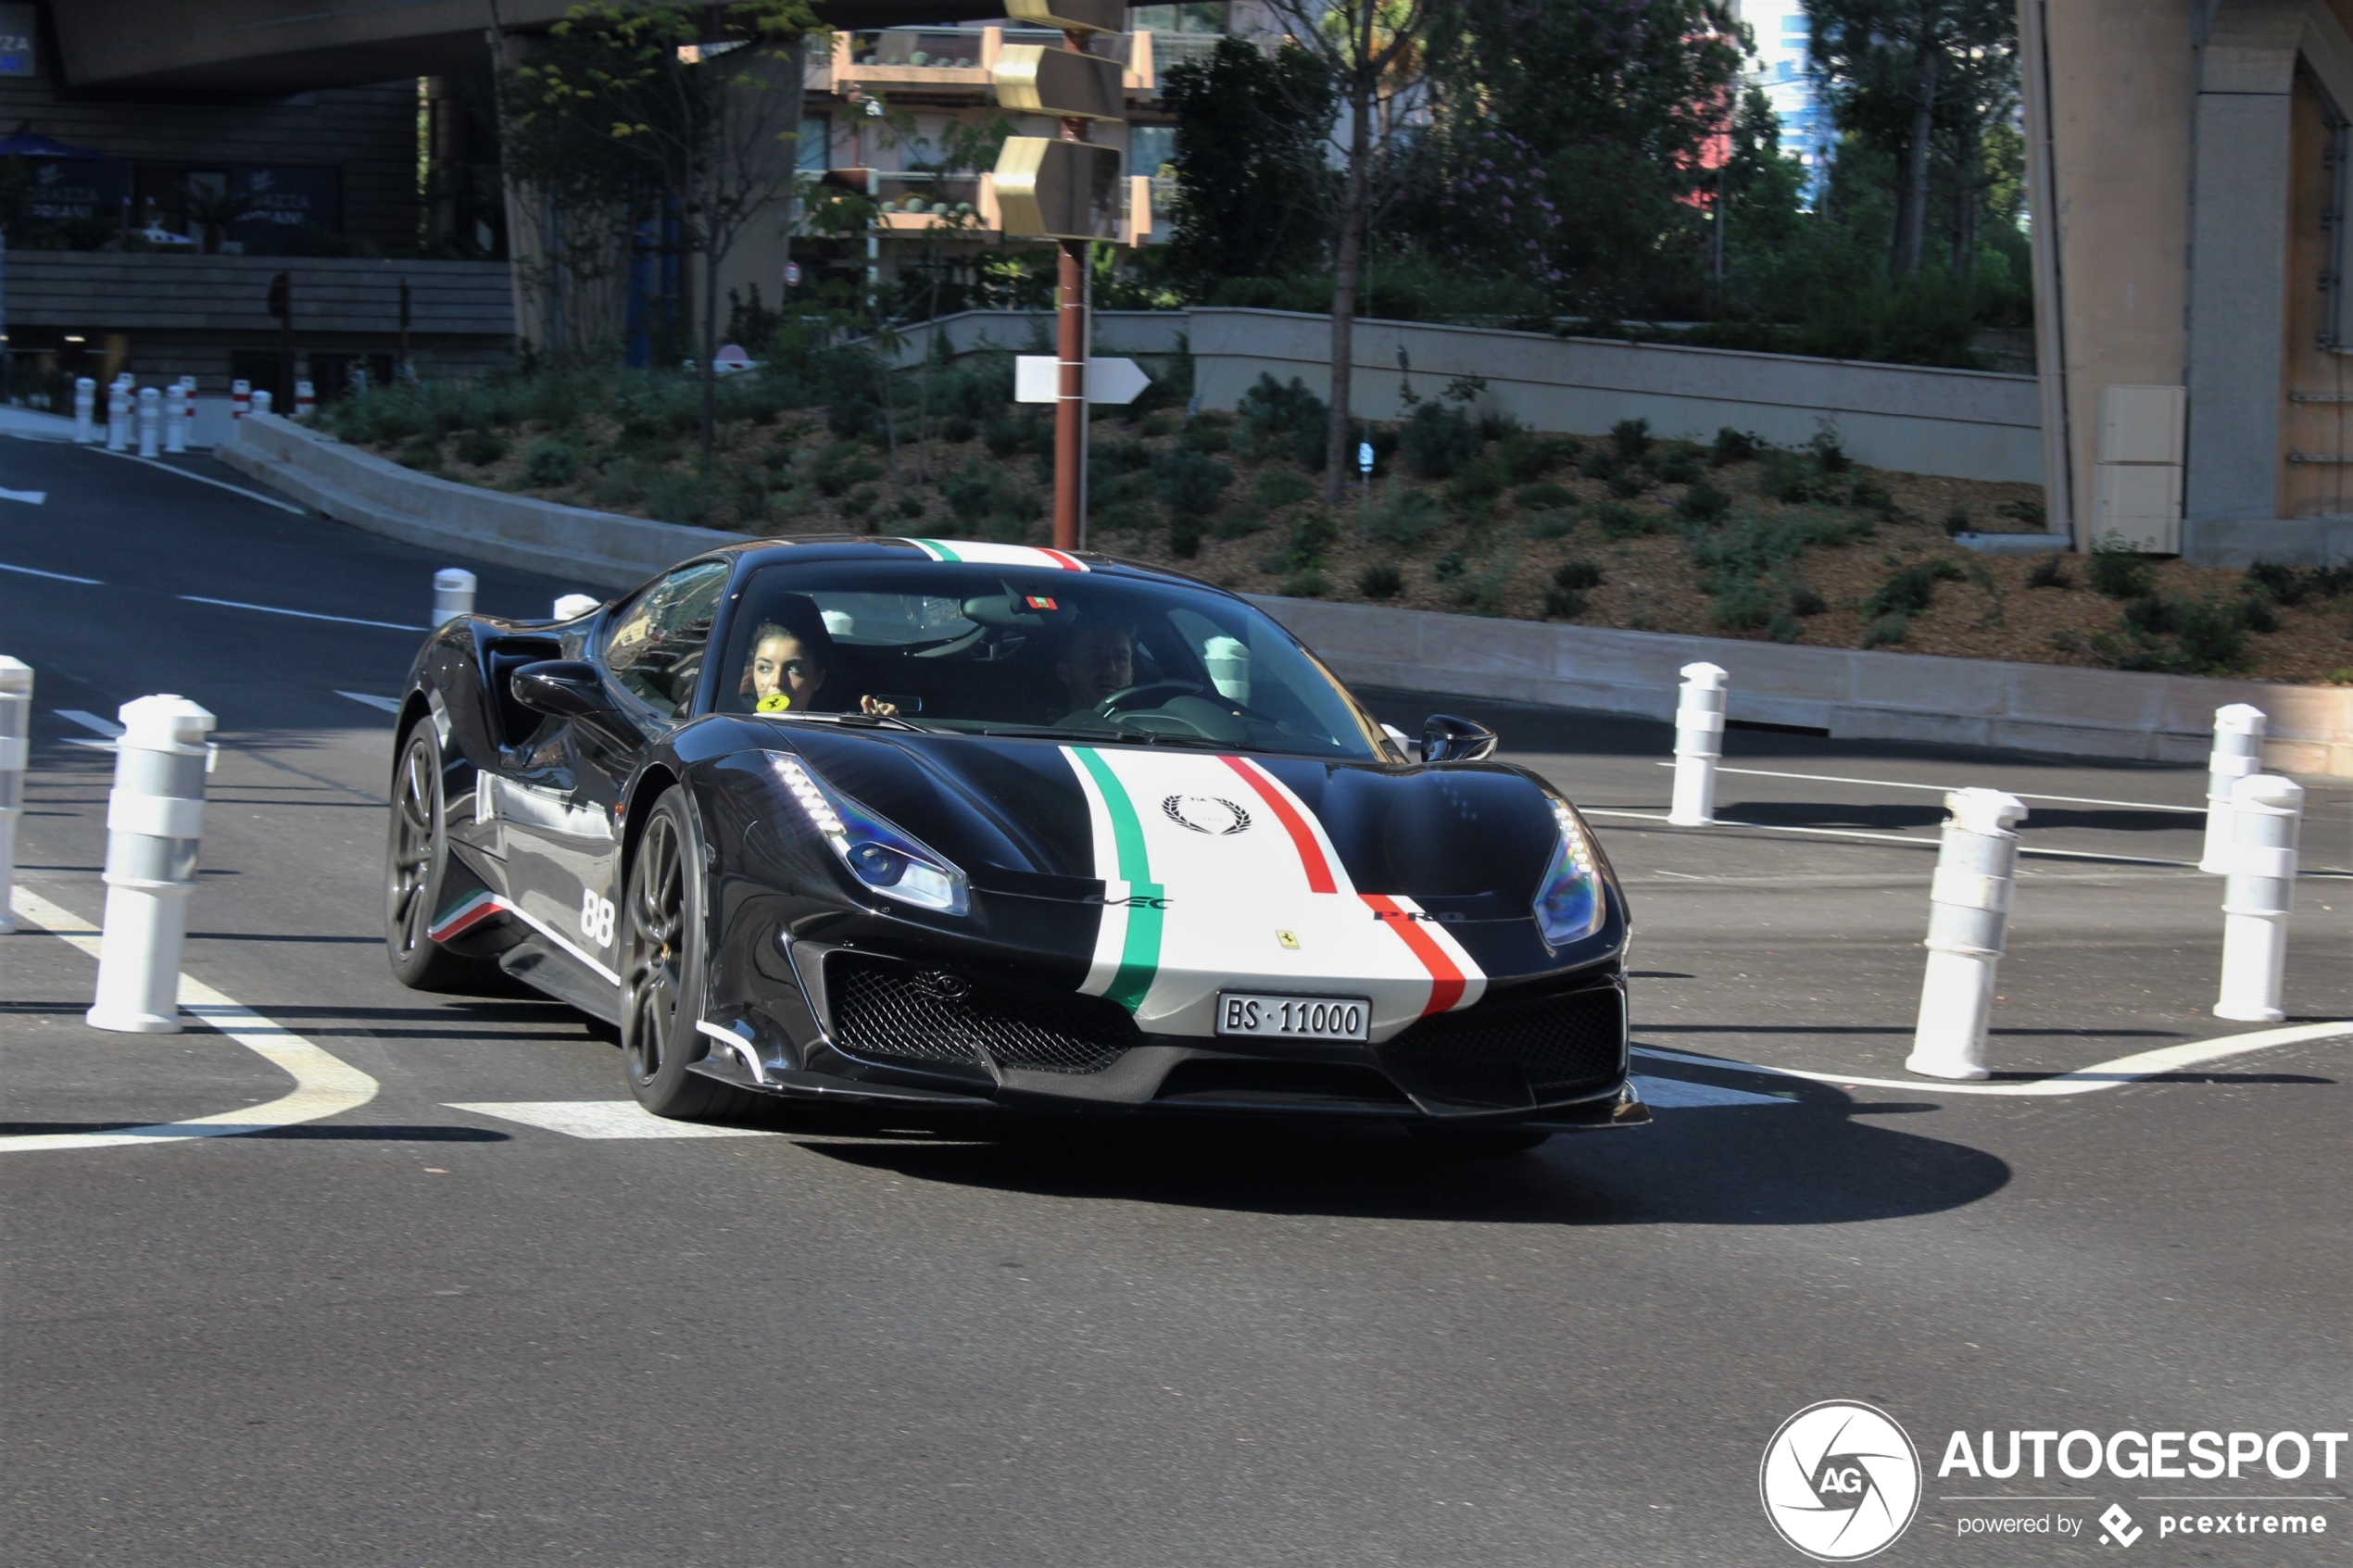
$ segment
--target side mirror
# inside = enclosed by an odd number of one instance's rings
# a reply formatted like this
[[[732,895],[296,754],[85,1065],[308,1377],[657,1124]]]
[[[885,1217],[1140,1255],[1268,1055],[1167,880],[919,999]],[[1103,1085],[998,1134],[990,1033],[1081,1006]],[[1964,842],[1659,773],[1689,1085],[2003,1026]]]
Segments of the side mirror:
[[[1494,732],[1469,720],[1436,713],[1425,720],[1422,745],[1422,758],[1425,762],[1469,761],[1484,759],[1495,750],[1500,739]]]
[[[561,718],[580,718],[612,711],[612,705],[604,693],[602,683],[595,665],[580,660],[545,660],[520,666],[510,675],[510,689],[514,700],[534,710]]]

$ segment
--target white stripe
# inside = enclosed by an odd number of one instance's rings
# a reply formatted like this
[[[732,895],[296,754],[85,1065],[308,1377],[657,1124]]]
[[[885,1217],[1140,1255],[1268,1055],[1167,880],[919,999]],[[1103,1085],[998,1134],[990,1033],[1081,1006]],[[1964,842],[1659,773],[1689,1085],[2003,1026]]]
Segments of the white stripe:
[[[43,491],[18,491],[0,487],[0,500],[36,505],[44,504],[46,493]]]
[[[1714,1068],[1802,1079],[1833,1085],[1905,1089],[1931,1093],[2040,1098],[2091,1093],[2270,1047],[2353,1035],[2353,1021],[2340,1020],[2243,1034],[2161,1047],[2031,1081],[2007,1084],[1957,1083],[1932,1079],[1894,1080],[1774,1067],[1733,1060],[1703,1057],[1655,1047],[1635,1046],[1637,1055]]]
[[[449,1102],[447,1108],[520,1123],[579,1138],[595,1140],[759,1137],[781,1135],[769,1130],[672,1120],[654,1115],[634,1100],[614,1101],[484,1102]]]
[[[103,581],[80,576],[15,565],[0,563],[0,571],[6,571],[52,580],[62,581],[83,585],[104,585]]]
[[[184,470],[156,459],[143,458],[132,453],[108,452],[103,447],[93,446],[92,450],[143,464],[182,478],[205,483],[298,516],[308,517],[311,514],[304,508],[254,490]]]
[[[430,631],[428,627],[360,619],[190,595],[180,595],[179,598],[187,602],[337,623],[416,633]]]
[[[1961,786],[1878,779],[1870,779],[1718,766],[1718,771],[1721,773],[1948,793]],[[2021,799],[2065,803],[2122,807],[2177,813],[2204,814],[2205,807],[2030,793],[2012,790],[2007,792]],[[1658,761],[1656,766],[1675,767],[1672,761]]]
[[[532,927],[535,932],[584,963],[610,984],[619,986],[622,981],[617,972],[608,967],[545,922],[521,908],[517,902],[493,895],[493,900],[498,908]]]
[[[396,715],[401,709],[401,703],[395,698],[371,694],[334,689],[334,694],[349,700]]]
[[[177,991],[181,1008],[256,1053],[296,1080],[293,1091],[265,1104],[189,1120],[99,1133],[0,1136],[0,1152],[35,1152],[135,1146],[233,1135],[314,1121],[359,1108],[372,1099],[380,1087],[374,1079],[213,988],[182,974]],[[94,960],[100,951],[99,932],[75,915],[19,885],[13,890],[12,907],[23,919],[52,933]]]
[[[58,709],[54,711],[57,717],[111,739],[122,735],[125,727],[120,722],[85,710],[74,709]]]
[[[1088,805],[1095,875],[1102,881],[1104,901],[1088,974],[1080,988],[1082,995],[1102,996],[1117,975],[1126,939],[1129,909],[1112,901],[1134,896],[1130,884],[1120,879],[1115,840],[1109,808],[1092,773],[1078,759],[1073,746],[1060,747],[1072,769]]]
[[[1786,833],[1870,842],[1890,843],[1933,850],[1940,848],[1940,839],[1931,837],[1747,822],[1721,818],[1709,829],[1680,830],[1719,834],[1726,829]],[[2086,851],[2043,848],[2020,845],[2020,855],[2196,870],[2196,862],[2150,857],[2126,856]],[[1661,814],[1580,806],[1579,809],[1586,816],[1604,816],[1667,824],[1670,819]]]
[[[1632,1080],[1643,1102],[1655,1108],[1683,1109],[1757,1105],[1787,1107],[1799,1103],[1793,1098],[1707,1085],[1691,1081],[1636,1074]]]
[[[1018,567],[1059,571],[1088,570],[1084,563],[1073,558],[1070,566],[1038,547],[977,541],[945,539],[938,542],[965,563]],[[910,538],[909,542],[916,545],[936,559],[944,558],[929,540]]]

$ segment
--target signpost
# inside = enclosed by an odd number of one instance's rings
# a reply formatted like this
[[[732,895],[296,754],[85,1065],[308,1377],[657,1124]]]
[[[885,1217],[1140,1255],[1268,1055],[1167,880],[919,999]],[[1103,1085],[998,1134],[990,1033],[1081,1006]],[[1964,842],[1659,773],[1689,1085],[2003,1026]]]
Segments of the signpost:
[[[1126,19],[1124,0],[1009,0],[1008,13],[1018,20],[1062,30],[1065,47],[1017,46],[1004,50],[991,73],[999,102],[1006,109],[1060,118],[1060,137],[1008,137],[993,176],[1007,234],[1058,240],[1057,348],[1052,401],[1056,403],[1053,534],[1055,547],[1070,551],[1081,546],[1088,385],[1088,325],[1085,289],[1088,243],[1116,237],[1121,159],[1115,149],[1092,146],[1086,138],[1089,121],[1117,123],[1125,117],[1122,76],[1118,63],[1092,55],[1086,46],[1093,34],[1123,31]]]
[[[1115,408],[1130,403],[1150,385],[1150,376],[1130,358],[1090,357],[1086,361],[1085,381],[1087,403]],[[1059,359],[1050,356],[1018,356],[1016,359],[1015,401],[1026,403],[1051,403],[1058,401]]]

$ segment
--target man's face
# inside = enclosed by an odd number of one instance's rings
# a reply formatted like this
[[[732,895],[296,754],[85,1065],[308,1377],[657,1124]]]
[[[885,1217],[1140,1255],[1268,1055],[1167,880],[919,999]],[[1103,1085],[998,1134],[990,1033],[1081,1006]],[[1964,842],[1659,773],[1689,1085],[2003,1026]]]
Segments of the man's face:
[[[1133,659],[1129,640],[1124,630],[1097,629],[1081,633],[1060,662],[1059,670],[1076,708],[1090,708],[1133,684]]]

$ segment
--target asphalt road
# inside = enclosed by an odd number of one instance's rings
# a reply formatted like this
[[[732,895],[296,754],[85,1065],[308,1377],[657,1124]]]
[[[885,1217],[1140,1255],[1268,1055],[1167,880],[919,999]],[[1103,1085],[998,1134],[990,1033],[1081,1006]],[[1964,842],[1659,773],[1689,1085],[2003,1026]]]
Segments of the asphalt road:
[[[393,693],[419,637],[424,621],[436,558],[179,475],[73,448],[0,440],[0,487],[47,492],[44,505],[0,504],[0,646],[38,668],[21,886],[86,922],[98,916],[107,757],[74,720],[162,689],[201,700],[222,722],[185,971],[379,1084],[356,1110],[245,1136],[57,1149],[6,1141],[244,1111],[286,1093],[288,1075],[224,1035],[107,1035],[83,1027],[93,961],[40,930],[1,938],[2,1555],[12,1564],[1769,1564],[1805,1561],[1774,1536],[1757,1499],[1759,1457],[1783,1420],[1816,1400],[1868,1400],[1904,1424],[1928,1468],[1919,1517],[1885,1562],[2038,1562],[2115,1555],[2095,1516],[2119,1503],[2137,1519],[2131,1555],[2223,1562],[2344,1562],[2346,1471],[2199,1482],[1937,1475],[1951,1432],[2345,1431],[2353,1422],[2348,1037],[2275,1047],[2149,1081],[2070,1097],[1968,1094],[1904,1080],[1940,787],[1985,783],[2035,798],[1994,1044],[2003,1085],[2237,1030],[2212,1018],[2220,885],[2196,874],[2198,771],[1734,732],[1717,829],[1666,828],[1666,725],[1383,692],[1375,704],[1409,730],[1432,708],[1480,716],[1590,809],[1636,901],[1635,1020],[1657,1121],[1477,1165],[1418,1155],[1393,1134],[1203,1127],[1082,1135],[778,1121],[723,1137],[581,1136],[541,1124],[626,1098],[610,1038],[553,1002],[420,996],[393,985],[376,942],[390,717],[355,697]],[[2314,876],[2301,885],[2288,980],[2294,1018],[2353,1016],[2353,880]],[[2171,1507],[2323,1516],[2323,1537],[2160,1537],[2161,1497],[2227,1498]],[[2353,870],[2353,787],[2310,780],[2307,864]],[[484,609],[536,613],[570,584],[477,567]],[[1962,1536],[1968,1520],[2055,1519],[2049,1534]]]

